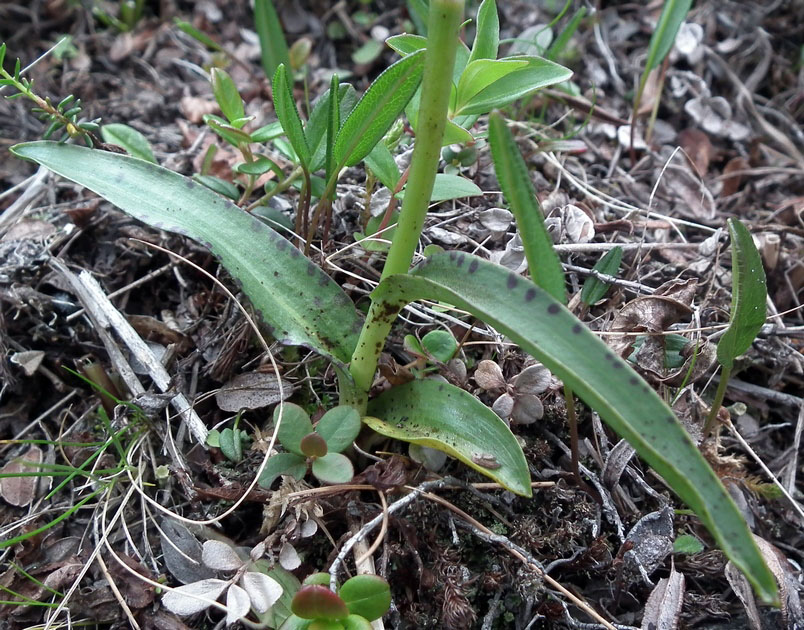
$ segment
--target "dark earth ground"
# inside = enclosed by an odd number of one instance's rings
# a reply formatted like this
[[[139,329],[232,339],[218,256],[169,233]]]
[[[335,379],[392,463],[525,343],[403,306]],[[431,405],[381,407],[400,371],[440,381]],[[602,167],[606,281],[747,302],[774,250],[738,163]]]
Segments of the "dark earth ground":
[[[518,104],[507,115],[521,122],[521,145],[568,271],[570,295],[576,294],[607,242],[627,245],[618,284],[593,308],[575,312],[615,346],[627,332],[673,331],[704,343],[728,318],[731,286],[729,244],[719,231],[733,215],[745,222],[755,236],[768,277],[768,325],[738,365],[725,400],[735,427],[780,483],[800,502],[803,473],[799,445],[804,421],[803,375],[804,207],[804,2],[747,3],[706,1],[694,5],[686,48],[672,52],[653,137],[631,156],[622,133],[660,3],[606,4],[589,13],[559,61],[572,68],[583,98],[567,100],[554,90]],[[236,374],[256,371],[265,360],[236,307],[207,277],[131,237],[168,248],[219,276],[213,257],[188,240],[144,227],[76,185],[51,175],[29,179],[37,170],[8,154],[11,144],[40,138],[44,127],[30,114],[28,101],[0,100],[0,191],[24,184],[0,200],[0,437],[96,439],[98,399],[87,385],[67,371],[89,355],[108,368],[110,359],[89,320],[76,313],[76,299],[49,261],[56,256],[73,271],[90,270],[100,282],[142,336],[174,351],[168,371],[210,428],[231,419],[211,395]],[[538,423],[517,426],[535,481],[549,482],[528,501],[498,490],[443,489],[441,496],[540,560],[549,575],[620,627],[649,627],[648,599],[657,581],[680,572],[687,585],[669,628],[803,627],[798,595],[804,552],[803,520],[731,431],[702,446],[776,565],[787,596],[781,611],[745,608],[726,577],[726,560],[694,517],[661,508],[683,509],[659,478],[635,459],[621,459],[617,438],[579,404],[580,457],[603,503],[578,487],[570,473],[565,402],[557,385],[540,394],[546,413]],[[243,63],[228,65],[257,127],[274,119],[248,6],[245,2],[150,2],[134,31],[123,35],[93,19],[84,1],[0,2],[0,39],[25,66],[66,34],[73,38],[69,54],[44,58],[30,74],[39,93],[57,100],[71,93],[82,99],[87,117],[128,124],[147,136],[161,165],[188,175],[198,171],[212,133],[202,135],[201,114],[215,110],[205,70],[214,59],[205,48],[173,27],[171,18],[178,15],[222,43]],[[384,621],[388,628],[601,628],[501,546],[484,542],[461,526],[462,517],[434,501],[420,500],[391,519],[375,556],[376,570],[391,581],[395,607]],[[218,532],[248,548],[268,536],[275,550],[289,542],[304,560],[294,572],[299,578],[327,567],[348,535],[382,511],[375,491],[287,496],[308,486],[285,483],[281,493],[257,492],[222,522]],[[279,4],[289,42],[309,37],[308,85],[311,99],[327,88],[327,69],[347,70],[360,91],[394,57],[389,50],[369,63],[355,63],[352,55],[369,37],[402,32],[408,15],[400,2]],[[95,511],[85,508],[47,532],[1,551],[0,585],[38,601],[58,601],[19,572],[60,575],[53,588],[66,592],[92,553]],[[114,583],[142,628],[213,628],[219,613],[181,620],[159,607],[159,597],[108,558],[90,566],[69,604],[73,619],[116,627],[131,626],[109,583]],[[164,506],[197,521],[219,515],[251,480],[263,454],[256,447],[234,468],[216,450],[202,451],[179,431],[176,444],[188,457],[186,479],[175,472],[155,495]],[[515,226],[497,211],[503,200],[495,193],[438,206],[424,231],[424,242],[473,251],[516,268]],[[143,576],[173,578],[164,563],[153,515],[132,499],[111,543]],[[494,360],[509,383],[532,361],[480,323],[460,351],[469,376],[449,374],[490,405],[501,392],[481,389],[473,374],[480,360]],[[293,400],[320,413],[335,394],[332,371],[304,351],[275,349],[285,378],[298,386]],[[351,243],[366,196],[364,171],[355,168],[344,175],[327,255]],[[39,528],[86,494],[76,480],[70,492],[23,507],[0,506],[0,536],[25,517],[24,531]],[[677,400],[676,412],[695,434],[716,386],[715,366],[700,366]],[[636,359],[641,370],[665,397],[673,399],[687,367],[667,371],[663,336],[651,336]],[[381,260],[351,251],[326,270],[357,300],[377,277]],[[502,37],[513,37],[554,17],[539,2],[500,2]],[[395,329],[387,363],[411,361],[400,344],[403,334],[448,327],[462,340],[467,330],[433,311],[423,311]],[[46,608],[19,604],[7,593],[0,617],[2,628],[40,627]],[[165,447],[164,412],[148,436],[147,467],[173,464]],[[486,149],[463,171],[485,191],[498,190]],[[78,465],[89,453],[50,447],[46,460]],[[700,551],[670,553],[672,539],[687,534],[700,539]],[[393,462],[414,486],[427,476],[408,459]],[[452,462],[438,472],[476,483],[483,478]],[[229,178],[235,156],[221,149],[212,172]],[[246,426],[264,429],[270,414],[259,408],[242,416]],[[563,152],[546,141],[571,137],[582,144],[584,152]],[[21,445],[0,444],[2,464],[21,454]],[[316,519],[319,532],[305,539],[300,531],[305,520]],[[408,455],[402,444],[384,444],[378,449]],[[291,214],[297,199],[290,193],[284,205]],[[589,118],[584,104],[593,100],[597,108]],[[662,298],[643,297],[662,285]],[[372,463],[357,459],[358,472]]]

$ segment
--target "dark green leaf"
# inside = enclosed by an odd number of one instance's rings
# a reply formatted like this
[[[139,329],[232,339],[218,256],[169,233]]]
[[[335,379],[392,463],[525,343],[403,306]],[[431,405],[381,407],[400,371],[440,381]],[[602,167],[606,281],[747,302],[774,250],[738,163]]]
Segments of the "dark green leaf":
[[[350,406],[340,405],[327,411],[317,424],[315,430],[325,440],[329,450],[333,452],[341,452],[347,448],[353,443],[361,429],[361,422],[360,415],[356,409]]]
[[[108,124],[101,127],[101,134],[104,142],[118,145],[127,151],[131,156],[139,158],[155,164],[157,163],[149,143],[145,136],[135,129],[125,124]]]
[[[254,21],[260,44],[261,52],[261,61],[266,77],[271,78],[280,64],[290,67],[288,48],[281,23],[271,0],[255,0],[254,7]]]
[[[765,602],[776,602],[776,585],[739,510],[672,411],[662,399],[634,370],[547,292],[509,270],[466,254],[453,252],[432,256],[409,274],[392,275],[384,280],[372,294],[372,299],[392,309],[402,308],[405,302],[422,298],[443,301],[470,312],[510,338],[539,360],[589,405],[648,462],[695,512],[733,563],[741,569]]]
[[[211,80],[214,96],[223,114],[229,122],[229,123],[238,128],[243,126],[235,124],[235,121],[245,118],[245,112],[242,100],[235,84],[231,77],[223,69],[217,68],[213,68],[211,72]]]
[[[557,300],[566,303],[563,270],[559,259],[553,247],[552,240],[544,225],[544,216],[535,194],[525,163],[501,113],[495,110],[489,118],[489,138],[496,175],[509,206],[516,219],[519,232],[521,236],[530,273],[535,283],[544,289]]]
[[[418,86],[423,72],[424,52],[420,50],[401,59],[382,72],[366,91],[343,124],[335,143],[334,154],[334,161],[336,165],[352,166],[360,162],[382,138],[402,111]]]
[[[454,355],[458,347],[458,343],[452,333],[445,330],[435,330],[427,333],[422,339],[421,345],[433,358],[442,363],[448,362]]]
[[[220,434],[219,443],[220,441],[220,448],[226,458],[233,462],[239,462],[242,458],[242,444],[239,431],[234,430],[230,428],[225,428]]]
[[[18,145],[12,149],[19,157],[36,161],[57,173],[87,187],[136,218],[158,228],[183,234],[209,247],[250,298],[255,311],[270,327],[275,338],[283,343],[309,346],[337,363],[344,364],[350,360],[362,322],[349,298],[336,283],[313,263],[304,258],[292,244],[256,218],[189,179],[168,170],[128,156],[55,143],[37,142]]]
[[[765,321],[767,291],[765,274],[761,258],[751,235],[742,223],[737,219],[732,218],[727,222],[731,240],[732,256],[732,297],[731,314],[729,327],[718,343],[717,356],[720,363],[724,366],[730,368],[736,358],[748,350]]]
[[[299,159],[304,167],[310,164],[310,152],[293,96],[285,65],[280,63],[275,73],[272,84],[275,110],[282,127]]]
[[[588,306],[594,304],[603,298],[608,290],[610,285],[598,279],[597,277],[590,275],[585,281],[582,289],[581,296],[582,302]],[[601,274],[616,277],[621,261],[623,251],[621,247],[617,246],[607,252],[596,264],[593,269]]]
[[[388,611],[391,601],[390,586],[386,580],[376,575],[357,575],[346,581],[337,593],[345,603],[351,614],[363,616],[370,621],[378,619]]]
[[[258,482],[261,487],[269,489],[275,479],[281,475],[288,475],[298,480],[302,479],[305,475],[307,471],[307,466],[306,459],[299,455],[292,453],[278,453],[270,456],[260,477]]]
[[[531,496],[530,476],[527,463],[518,442],[504,422],[489,408],[468,392],[452,385],[433,380],[417,380],[388,390],[370,402],[364,422],[377,432],[388,437],[440,450],[456,458],[515,493],[525,496]],[[401,294],[395,288],[391,289],[396,297]],[[383,281],[380,287],[391,287]],[[380,298],[385,291],[380,290]]]

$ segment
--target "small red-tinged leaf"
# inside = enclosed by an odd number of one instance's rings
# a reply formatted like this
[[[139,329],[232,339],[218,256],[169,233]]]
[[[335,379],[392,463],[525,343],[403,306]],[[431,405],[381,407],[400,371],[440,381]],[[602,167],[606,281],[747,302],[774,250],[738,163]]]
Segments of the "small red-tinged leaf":
[[[334,620],[345,619],[350,614],[347,606],[341,598],[326,587],[321,585],[305,585],[297,592],[292,601],[291,608],[294,614],[304,619],[315,619]]]
[[[303,582],[304,585],[321,585],[328,586],[330,582],[330,574],[325,572],[320,572],[309,575]]]
[[[302,438],[300,445],[302,453],[308,457],[324,457],[328,451],[326,440],[322,436],[315,432],[312,432]]]
[[[364,617],[370,621],[378,619],[389,610],[391,599],[390,588],[388,582],[379,576],[366,574],[353,577],[346,581],[340,589],[339,594],[352,614]]]

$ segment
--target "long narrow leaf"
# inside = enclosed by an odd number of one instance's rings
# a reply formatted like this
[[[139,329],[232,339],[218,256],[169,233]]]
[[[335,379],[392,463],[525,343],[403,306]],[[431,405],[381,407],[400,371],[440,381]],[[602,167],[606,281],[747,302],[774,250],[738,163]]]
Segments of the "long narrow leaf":
[[[679,29],[691,7],[692,0],[664,0],[662,12],[650,41],[645,71],[646,74],[658,66],[664,59],[673,45]]]
[[[261,61],[266,77],[271,78],[280,64],[285,64],[286,68],[290,66],[288,49],[284,33],[272,0],[255,0],[254,7],[254,18],[261,49]]]
[[[368,409],[370,416],[363,419],[366,424],[382,435],[443,451],[499,483],[511,491],[524,496],[531,496],[530,476],[524,455],[516,439],[504,422],[489,408],[468,392],[452,385],[432,380],[418,380],[391,389],[370,402]]]
[[[525,163],[501,113],[495,110],[489,118],[489,139],[496,174],[506,200],[516,219],[517,225],[523,244],[531,276],[536,284],[546,290],[551,296],[565,304],[566,298],[563,270],[550,237],[544,225],[544,216],[535,194]]]
[[[382,138],[402,111],[419,85],[423,71],[424,51],[417,51],[396,62],[379,75],[366,91],[345,121],[336,139],[334,150],[334,162],[337,167],[354,165],[360,162]]]
[[[341,365],[350,360],[362,323],[350,299],[331,278],[303,256],[292,244],[262,222],[208,189],[172,171],[128,156],[53,142],[32,142],[14,146],[11,150],[16,156],[34,161],[92,190],[132,216],[154,227],[185,235],[208,247],[249,297],[257,313],[268,325],[275,339],[288,344],[308,346]]]
[[[477,16],[476,33],[471,52],[469,63],[476,60],[483,59],[496,59],[499,45],[499,19],[495,0],[484,0],[478,9]]]
[[[730,324],[726,332],[721,338],[717,347],[717,356],[720,363],[725,367],[729,368],[733,365],[734,359],[748,350],[765,321],[767,291],[765,274],[761,258],[750,233],[738,219],[732,218],[727,222],[731,240],[732,260],[732,302]]]
[[[588,404],[651,465],[695,512],[728,556],[745,574],[765,602],[777,601],[776,585],[739,510],[672,411],[658,395],[626,362],[616,355],[561,304],[531,282],[501,267],[467,254],[453,252],[433,255],[409,274],[396,274],[385,279],[372,294],[372,299],[391,310],[399,309],[409,301],[424,298],[444,301],[470,312],[508,336],[544,364]]]
[[[310,160],[310,150],[307,141],[293,96],[291,86],[287,76],[287,70],[285,64],[280,64],[275,72],[272,84],[275,110],[278,118],[286,135],[303,166],[308,167]]]

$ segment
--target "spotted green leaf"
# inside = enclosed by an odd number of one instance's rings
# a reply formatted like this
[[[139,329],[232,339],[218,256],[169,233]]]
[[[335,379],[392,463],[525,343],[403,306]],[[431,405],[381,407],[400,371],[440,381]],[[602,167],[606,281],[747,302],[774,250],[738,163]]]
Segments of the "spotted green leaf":
[[[767,291],[765,273],[760,255],[748,230],[738,219],[733,218],[728,220],[728,227],[731,240],[732,260],[732,298],[731,315],[729,327],[718,343],[717,356],[720,363],[725,367],[730,368],[736,358],[748,350],[765,321]]]
[[[333,155],[335,165],[352,166],[360,162],[382,138],[402,111],[419,85],[423,71],[424,51],[417,51],[401,59],[383,71],[369,87],[344,122],[336,138]]]
[[[350,299],[333,280],[299,252],[293,245],[264,223],[208,189],[172,171],[128,156],[53,142],[32,142],[11,147],[17,157],[34,161],[92,190],[132,216],[156,228],[183,234],[206,246],[212,252],[249,297],[256,313],[266,324],[275,338],[287,344],[308,346],[342,366],[350,360],[362,323]]]
[[[495,110],[489,117],[489,140],[496,174],[506,200],[516,219],[517,225],[523,244],[531,276],[537,284],[562,303],[566,303],[566,294],[562,267],[544,223],[544,216],[534,191],[527,167],[501,113]]]
[[[407,442],[440,450],[461,461],[515,493],[531,497],[530,476],[526,460],[516,439],[502,419],[469,392],[449,384],[433,380],[417,380],[390,389],[371,401],[364,422],[380,434]]]
[[[741,569],[765,602],[777,601],[776,584],[762,557],[742,516],[720,481],[666,403],[633,369],[546,291],[504,268],[467,254],[453,252],[433,255],[409,274],[395,274],[385,279],[372,294],[372,298],[390,310],[400,309],[409,301],[424,298],[443,301],[470,312],[512,339],[546,366],[591,407],[648,462],[695,512],[733,563]]]

